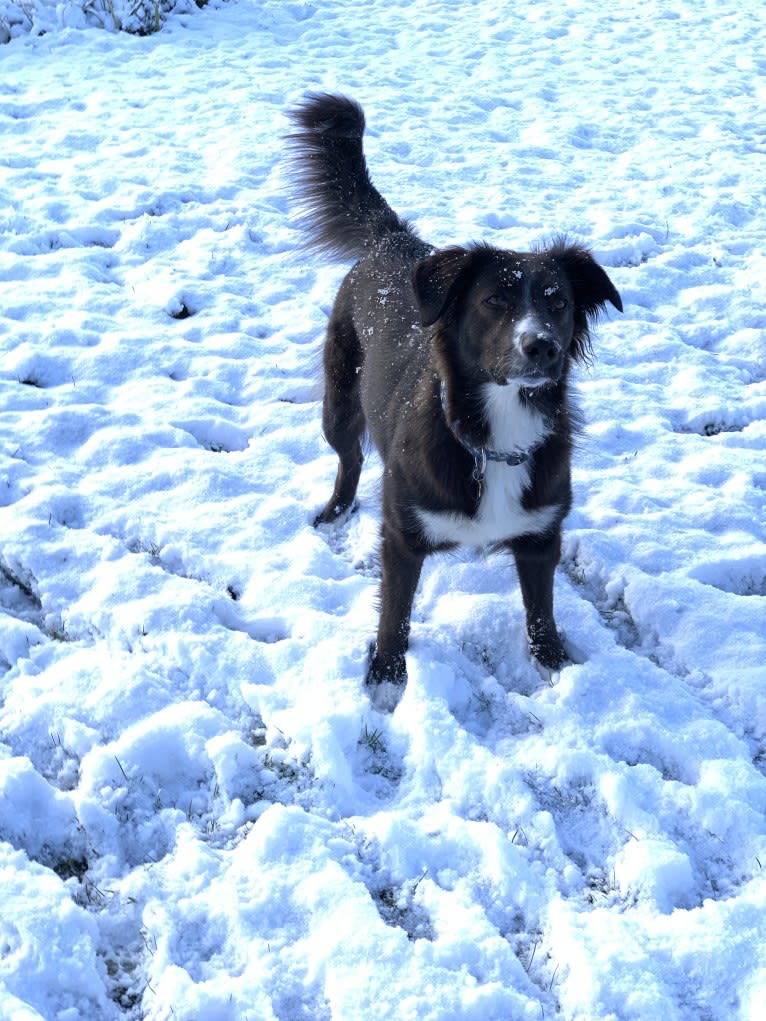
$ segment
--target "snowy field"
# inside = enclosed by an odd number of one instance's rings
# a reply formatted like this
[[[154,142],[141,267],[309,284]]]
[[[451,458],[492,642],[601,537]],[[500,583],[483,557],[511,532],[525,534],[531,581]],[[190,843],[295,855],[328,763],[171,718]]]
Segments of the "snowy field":
[[[0,22],[14,29],[0,54],[0,1015],[3,1021],[753,1021],[766,1018],[766,17],[762,0],[535,3],[246,0],[170,16],[160,33],[144,38],[87,25],[72,5],[0,0]],[[310,88],[348,92],[366,107],[371,174],[392,205],[436,245],[479,239],[523,251],[561,231],[592,246],[625,302],[595,333],[596,363],[577,377],[587,426],[576,460],[575,493],[556,590],[558,624],[584,660],[547,686],[530,663],[513,565],[471,550],[429,561],[416,600],[406,695],[390,717],[373,711],[362,686],[367,645],[376,627],[379,462],[368,460],[356,513],[341,527],[315,530],[310,523],[329,495],[337,462],[321,436],[318,366],[326,317],[344,269],[303,253],[282,162],[287,109]]]

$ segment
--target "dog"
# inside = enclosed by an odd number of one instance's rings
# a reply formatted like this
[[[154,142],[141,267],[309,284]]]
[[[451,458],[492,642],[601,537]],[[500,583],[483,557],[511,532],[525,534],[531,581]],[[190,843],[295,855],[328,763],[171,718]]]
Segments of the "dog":
[[[569,391],[570,368],[591,356],[590,328],[608,303],[622,312],[621,295],[587,248],[560,238],[532,252],[508,251],[482,243],[436,249],[420,238],[410,223],[398,216],[371,182],[363,150],[364,110],[353,100],[341,95],[310,93],[291,112],[291,175],[302,206],[310,246],[321,253],[355,262],[340,286],[328,323],[324,354],[323,431],[340,460],[332,496],[314,521],[317,526],[337,521],[352,509],[363,460],[363,443],[369,435],[383,461],[380,613],[376,640],[370,649],[366,681],[373,703],[386,711],[396,707],[406,682],[406,661],[413,601],[425,556],[463,544],[509,551],[515,561],[525,611],[529,650],[537,664],[553,674],[569,662],[553,614],[554,573],[561,555],[561,529],[572,502],[570,463],[579,417]]]

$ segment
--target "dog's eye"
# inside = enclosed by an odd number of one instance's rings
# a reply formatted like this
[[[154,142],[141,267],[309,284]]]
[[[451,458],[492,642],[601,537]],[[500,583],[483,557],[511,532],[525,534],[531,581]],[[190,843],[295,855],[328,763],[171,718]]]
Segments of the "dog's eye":
[[[565,310],[568,306],[567,300],[563,298],[554,298],[551,303],[551,310],[559,312]]]
[[[484,300],[484,304],[489,307],[496,310],[506,310],[509,306],[508,301],[504,295],[497,293],[491,295]]]

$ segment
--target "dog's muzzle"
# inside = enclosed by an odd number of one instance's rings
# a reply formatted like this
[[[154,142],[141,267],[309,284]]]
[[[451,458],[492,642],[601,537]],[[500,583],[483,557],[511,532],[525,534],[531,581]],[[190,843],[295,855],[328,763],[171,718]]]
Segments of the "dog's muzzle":
[[[518,349],[524,360],[526,368],[533,379],[554,380],[559,377],[563,361],[563,351],[556,339],[549,335],[537,332],[538,333],[522,333],[518,339]]]

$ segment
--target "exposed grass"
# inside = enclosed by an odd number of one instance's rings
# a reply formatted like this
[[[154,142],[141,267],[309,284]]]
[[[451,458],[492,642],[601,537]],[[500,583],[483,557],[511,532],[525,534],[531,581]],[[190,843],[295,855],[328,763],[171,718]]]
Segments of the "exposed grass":
[[[175,14],[187,15],[207,6],[209,0],[77,0],[68,6],[69,11],[79,10],[88,25],[143,36],[151,35],[160,31],[170,16]],[[43,0],[17,0],[13,5],[0,9],[0,44],[8,42],[13,38],[26,34],[43,34],[49,27],[46,23],[50,15],[51,5]]]

